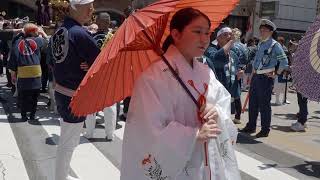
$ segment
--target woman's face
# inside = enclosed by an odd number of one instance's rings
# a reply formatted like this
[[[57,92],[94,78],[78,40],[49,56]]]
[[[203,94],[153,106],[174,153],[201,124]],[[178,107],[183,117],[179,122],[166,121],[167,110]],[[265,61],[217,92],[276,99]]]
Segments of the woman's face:
[[[179,30],[174,29],[171,34],[174,40],[175,45],[185,57],[185,58],[190,59],[190,58],[199,57],[203,55],[209,44],[210,40],[210,28],[207,19],[201,16],[192,21],[189,25],[186,26],[182,32],[177,31]]]

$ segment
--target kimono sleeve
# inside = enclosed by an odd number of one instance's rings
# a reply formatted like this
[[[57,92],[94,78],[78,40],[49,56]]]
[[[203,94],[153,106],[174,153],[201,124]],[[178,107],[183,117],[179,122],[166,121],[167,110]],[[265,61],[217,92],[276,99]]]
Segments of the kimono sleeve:
[[[237,137],[238,134],[237,129],[233,122],[232,122],[230,117],[231,115],[231,97],[229,92],[228,92],[221,84],[216,86],[217,90],[217,94],[216,95],[218,98],[215,104],[215,106],[218,112],[219,117],[219,121],[221,121],[217,123],[221,123],[220,126],[224,126],[228,132],[229,136],[230,136],[231,140],[236,141]],[[214,79],[215,83],[217,84],[221,83]],[[215,75],[210,75],[213,76]]]
[[[198,128],[185,126],[174,119],[174,111],[171,99],[170,98],[168,90],[164,81],[160,81],[147,77],[142,76],[137,83],[131,100],[130,109],[128,116],[129,123],[132,123],[129,121],[140,121],[138,126],[143,127],[148,130],[144,134],[144,136],[153,137],[151,141],[152,141],[150,149],[153,156],[161,167],[163,175],[174,178],[183,170],[188,160],[190,160],[195,144]]]
[[[213,179],[235,180],[239,180],[241,179],[238,167],[233,145],[232,146],[231,141],[236,141],[237,137],[237,130],[230,118],[231,113],[230,112],[230,95],[226,89],[215,79],[212,87],[218,93],[214,93],[215,98],[216,97],[214,102],[209,102],[214,104],[217,110],[219,116],[218,125],[222,131],[220,135],[215,139],[209,140],[209,147],[208,147],[210,162],[211,173],[214,175]]]

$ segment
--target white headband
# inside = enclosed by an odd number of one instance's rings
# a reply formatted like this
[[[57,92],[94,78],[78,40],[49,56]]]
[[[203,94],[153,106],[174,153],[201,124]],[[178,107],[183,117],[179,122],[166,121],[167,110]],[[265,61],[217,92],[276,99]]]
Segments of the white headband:
[[[220,29],[217,34],[217,36],[218,38],[221,34],[226,33],[232,33],[232,29],[228,27],[223,27],[225,28]]]
[[[74,9],[76,9],[75,5],[82,5],[91,3],[95,0],[70,0],[70,6]]]

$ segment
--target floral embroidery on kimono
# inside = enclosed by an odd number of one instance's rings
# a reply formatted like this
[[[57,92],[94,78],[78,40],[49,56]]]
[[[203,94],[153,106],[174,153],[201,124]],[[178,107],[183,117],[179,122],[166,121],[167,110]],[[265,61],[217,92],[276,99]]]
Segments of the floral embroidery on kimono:
[[[142,164],[143,165],[146,172],[146,174],[144,174],[152,180],[168,180],[168,176],[163,176],[163,171],[160,165],[154,157],[153,158],[151,154],[149,154],[147,158],[143,159]]]

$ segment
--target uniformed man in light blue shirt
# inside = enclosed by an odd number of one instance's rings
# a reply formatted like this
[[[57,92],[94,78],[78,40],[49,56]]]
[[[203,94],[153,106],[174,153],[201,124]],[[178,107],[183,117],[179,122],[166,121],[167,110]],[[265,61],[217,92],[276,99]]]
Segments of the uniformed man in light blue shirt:
[[[260,29],[261,40],[258,45],[256,55],[253,64],[254,73],[251,82],[250,86],[249,113],[249,121],[244,129],[240,130],[240,132],[249,133],[254,133],[256,130],[256,124],[259,111],[261,115],[261,125],[262,129],[256,136],[257,138],[262,137],[266,137],[269,135],[271,120],[271,98],[274,79],[276,74],[281,74],[282,71],[288,68],[288,62],[287,57],[281,45],[275,40],[271,37],[276,29],[276,25],[272,22],[266,19],[262,19],[261,22]]]

